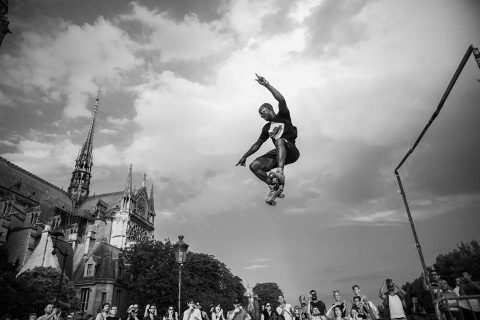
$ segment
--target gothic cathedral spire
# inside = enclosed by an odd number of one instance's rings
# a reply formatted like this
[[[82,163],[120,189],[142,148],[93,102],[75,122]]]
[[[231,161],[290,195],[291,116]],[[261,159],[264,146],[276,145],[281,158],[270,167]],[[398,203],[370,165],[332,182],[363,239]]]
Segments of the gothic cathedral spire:
[[[68,189],[68,193],[77,208],[88,196],[91,176],[91,171],[93,164],[93,143],[95,123],[99,100],[100,92],[99,89],[92,114],[92,118],[88,132],[85,140],[75,162],[75,168],[72,174],[70,185]]]
[[[150,201],[150,208],[153,212],[154,210],[154,186],[152,182],[150,193],[149,199]]]
[[[124,196],[128,196],[127,195],[131,197],[132,193],[133,193],[132,184],[132,164],[130,164],[129,171],[127,178],[127,179],[124,191]]]

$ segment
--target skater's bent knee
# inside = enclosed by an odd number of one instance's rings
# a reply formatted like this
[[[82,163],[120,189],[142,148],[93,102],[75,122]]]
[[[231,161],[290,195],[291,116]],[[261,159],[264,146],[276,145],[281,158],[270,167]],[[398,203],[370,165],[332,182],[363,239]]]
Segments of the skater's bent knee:
[[[261,165],[259,161],[255,160],[249,165],[250,170],[254,172],[260,169]]]

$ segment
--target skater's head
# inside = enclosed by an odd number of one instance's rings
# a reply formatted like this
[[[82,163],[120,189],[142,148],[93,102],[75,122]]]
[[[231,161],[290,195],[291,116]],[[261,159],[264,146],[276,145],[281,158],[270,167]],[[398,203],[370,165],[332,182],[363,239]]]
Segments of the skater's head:
[[[271,105],[268,103],[263,103],[259,108],[259,113],[261,117],[267,121],[272,121],[275,116],[276,115],[273,109],[272,105]]]

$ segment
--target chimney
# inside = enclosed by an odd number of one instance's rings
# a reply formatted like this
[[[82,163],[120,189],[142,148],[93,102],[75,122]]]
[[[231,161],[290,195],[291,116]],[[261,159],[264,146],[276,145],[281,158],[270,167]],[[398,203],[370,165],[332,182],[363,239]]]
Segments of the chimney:
[[[67,240],[67,242],[71,245],[73,250],[75,250],[78,238],[78,229],[77,224],[73,224],[71,228],[67,230],[68,235]]]
[[[88,232],[87,233],[85,244],[85,248],[84,255],[87,255],[93,245],[95,241],[96,233],[94,230],[94,228],[90,227]]]

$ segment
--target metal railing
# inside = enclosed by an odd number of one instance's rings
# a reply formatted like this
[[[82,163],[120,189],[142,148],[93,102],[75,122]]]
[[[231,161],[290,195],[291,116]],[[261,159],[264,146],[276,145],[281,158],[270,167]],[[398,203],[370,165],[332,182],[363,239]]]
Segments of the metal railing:
[[[442,320],[480,320],[480,295],[471,295],[467,296],[447,297],[436,300],[435,305],[436,309],[440,311],[441,316]]]

